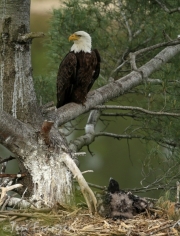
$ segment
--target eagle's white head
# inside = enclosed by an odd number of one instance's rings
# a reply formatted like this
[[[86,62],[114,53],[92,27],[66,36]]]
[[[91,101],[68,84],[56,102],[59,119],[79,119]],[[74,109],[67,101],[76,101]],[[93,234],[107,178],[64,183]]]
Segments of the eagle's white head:
[[[91,51],[91,36],[87,33],[83,31],[78,31],[73,34],[71,36],[70,34],[69,41],[74,41],[74,42],[73,46],[72,46],[70,51],[74,51],[76,53],[82,51],[90,53]]]

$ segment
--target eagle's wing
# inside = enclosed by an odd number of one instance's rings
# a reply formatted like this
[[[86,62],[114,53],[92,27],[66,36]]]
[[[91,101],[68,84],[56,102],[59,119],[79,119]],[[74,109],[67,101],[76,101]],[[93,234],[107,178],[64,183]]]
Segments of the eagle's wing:
[[[69,102],[69,98],[70,99],[73,86],[73,84],[75,81],[76,74],[77,60],[75,54],[70,52],[71,53],[68,53],[60,64],[57,76],[57,103],[56,107],[58,108],[64,105]]]
[[[88,91],[86,92],[90,92],[89,91],[93,85],[95,81],[98,77],[100,72],[100,68],[101,58],[99,53],[97,49],[93,49],[95,50],[92,50],[92,54],[94,58],[95,70],[93,72],[92,80],[88,87]]]

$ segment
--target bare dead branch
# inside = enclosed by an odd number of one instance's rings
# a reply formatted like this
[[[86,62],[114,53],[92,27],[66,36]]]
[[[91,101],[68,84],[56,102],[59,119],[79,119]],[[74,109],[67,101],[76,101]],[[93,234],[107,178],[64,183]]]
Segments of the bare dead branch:
[[[15,184],[15,185],[4,187],[0,187],[1,191],[0,206],[4,203],[4,201],[6,198],[6,194],[7,192],[12,190],[23,186],[22,184]]]
[[[149,51],[151,51],[158,48],[167,46],[171,46],[180,44],[180,40],[178,38],[177,40],[173,40],[168,42],[160,43],[157,44],[146,48],[141,49],[133,53],[131,53],[129,54],[130,58],[130,62],[133,70],[137,70],[136,61],[136,56],[146,52]]]
[[[99,105],[94,108],[96,109],[101,109],[99,110],[106,109],[113,109],[126,110],[137,111],[145,113],[150,115],[161,116],[167,116],[176,117],[180,117],[180,113],[176,113],[162,112],[156,112],[147,110],[139,107],[127,106],[123,106],[107,105]]]
[[[161,139],[157,139],[153,137],[148,136],[136,135],[128,135],[118,134],[106,132],[100,132],[93,135],[96,137],[104,136],[114,138],[119,140],[124,139],[128,139],[126,140],[133,139],[140,139],[149,141],[152,140],[156,142],[160,145],[162,145],[160,146],[166,145],[170,146],[175,147],[179,146],[179,144],[172,141],[165,140]]]
[[[105,186],[100,186],[95,184],[89,183],[87,184],[91,187],[92,187],[102,190],[107,190],[107,187]]]
[[[152,140],[147,137],[142,136],[138,135],[125,135],[112,133],[106,132],[98,132],[100,133],[96,133],[95,136],[95,137],[104,136],[115,138],[119,140],[122,139],[135,139],[133,138],[141,139],[145,139]]]
[[[89,187],[87,183],[82,175],[82,174],[78,168],[75,163],[72,159],[69,154],[65,153],[62,155],[63,161],[65,164],[73,174],[76,178],[78,182],[82,192],[87,204],[89,210],[91,214],[93,214],[97,211],[96,206],[97,208],[97,201],[95,196],[93,192]]]
[[[84,174],[89,173],[93,173],[95,171],[91,170],[87,170],[80,173]]]
[[[18,42],[22,42],[20,43],[25,42],[29,42],[30,41],[31,43],[32,39],[37,38],[41,38],[45,36],[46,35],[42,32],[31,32],[23,35],[19,35],[18,38]]]
[[[73,141],[71,141],[70,146],[69,145],[71,151],[75,152],[81,149],[82,147],[90,144],[94,141],[95,127],[100,116],[100,114],[101,112],[97,110],[92,110],[90,113],[85,129],[85,132],[86,134],[79,137]]]
[[[148,51],[152,51],[153,50],[161,47],[172,46],[180,44],[180,40],[178,39],[176,39],[174,40],[162,43],[159,43],[149,47],[141,49],[133,53],[136,55],[136,56],[140,54],[144,53]]]
[[[19,178],[24,177],[27,175],[25,174],[0,174],[0,178],[8,177],[9,178]]]
[[[11,160],[15,159],[17,158],[11,156],[7,158],[4,158],[1,162],[0,160],[0,164],[5,163],[3,162],[7,162]]]

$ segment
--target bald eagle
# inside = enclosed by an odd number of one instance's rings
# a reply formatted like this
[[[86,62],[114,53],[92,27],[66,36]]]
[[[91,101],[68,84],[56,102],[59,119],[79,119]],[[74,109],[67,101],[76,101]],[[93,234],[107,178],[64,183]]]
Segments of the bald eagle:
[[[99,53],[97,49],[91,50],[91,38],[89,34],[83,31],[78,31],[69,36],[69,41],[73,41],[74,43],[72,46],[70,51],[65,57],[62,61],[59,67],[57,78],[57,108],[58,108],[68,103],[73,102],[78,103],[83,105],[86,100],[86,96],[89,91],[98,77],[100,72],[100,61],[101,61]]]

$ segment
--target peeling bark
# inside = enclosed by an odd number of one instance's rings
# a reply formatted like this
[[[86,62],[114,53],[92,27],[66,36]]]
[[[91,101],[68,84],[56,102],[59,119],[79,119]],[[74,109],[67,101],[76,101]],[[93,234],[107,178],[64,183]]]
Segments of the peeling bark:
[[[61,156],[64,151],[69,152],[65,138],[53,127],[53,123],[44,121],[40,108],[37,104],[32,75],[31,56],[31,42],[33,38],[44,36],[43,33],[34,33],[30,32],[30,0],[2,0],[0,3],[0,143],[2,144],[14,153],[19,164],[20,171],[26,176],[17,181],[23,185],[23,189],[17,191],[21,194],[27,186],[28,188],[26,194],[40,207],[44,204],[48,206],[52,206],[58,202],[60,204],[71,204],[73,195],[73,185],[71,173],[61,160]]]
[[[0,7],[0,28],[0,69],[0,111],[6,111],[14,117],[19,119],[22,121],[34,123],[39,113],[36,102],[36,97],[34,89],[32,76],[31,57],[31,41],[22,42],[18,41],[20,36],[21,38],[29,32],[30,28],[30,0],[24,0],[12,1],[2,0]]]

